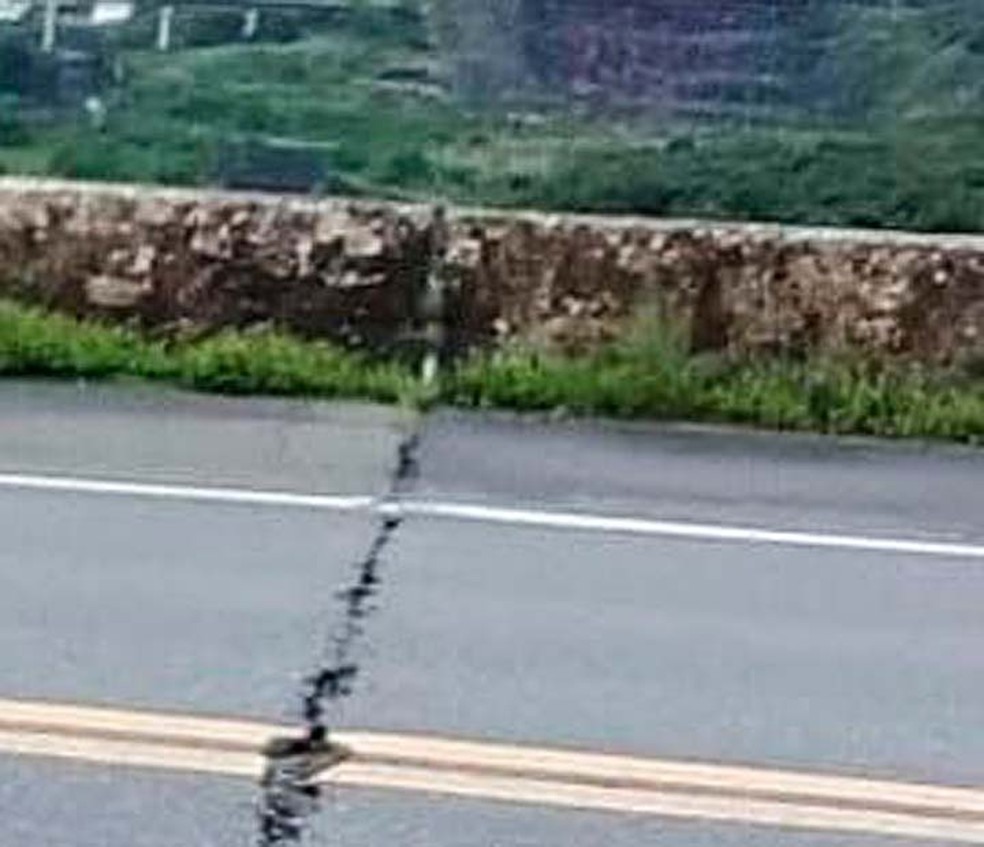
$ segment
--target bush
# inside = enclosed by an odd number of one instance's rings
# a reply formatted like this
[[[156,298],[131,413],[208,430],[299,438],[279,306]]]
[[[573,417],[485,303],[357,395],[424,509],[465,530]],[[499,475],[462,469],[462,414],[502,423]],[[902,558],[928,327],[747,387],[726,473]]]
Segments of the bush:
[[[490,198],[499,203],[586,212],[623,213],[750,220],[769,220],[799,224],[902,228],[929,231],[979,231],[984,229],[984,175],[979,164],[984,117],[965,116],[958,121],[917,123],[870,133],[784,132],[773,129],[721,132],[661,147],[630,148],[615,146],[574,150],[545,171],[528,175],[521,181],[493,177],[480,185],[477,200]]]
[[[180,135],[156,134],[153,122],[141,130],[131,133],[124,129],[116,129],[116,133],[107,135],[98,131],[79,129],[56,142],[47,161],[47,172],[64,178],[124,182],[153,182],[163,184],[193,184],[201,182],[208,154],[208,144]]]
[[[20,376],[53,376],[100,377],[141,372],[162,373],[162,351],[158,347],[148,344],[126,330],[78,322],[70,318],[0,301],[0,374]]]
[[[18,113],[19,100],[16,96],[0,94],[0,147],[22,145],[28,143],[30,136],[28,130]]]

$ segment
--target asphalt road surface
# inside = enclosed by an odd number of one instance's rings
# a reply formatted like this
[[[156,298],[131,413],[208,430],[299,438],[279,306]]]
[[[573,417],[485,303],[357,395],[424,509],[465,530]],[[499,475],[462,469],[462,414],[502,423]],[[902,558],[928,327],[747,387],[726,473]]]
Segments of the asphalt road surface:
[[[382,592],[362,655],[365,677],[336,720],[344,726],[957,786],[984,785],[984,738],[978,724],[984,693],[984,454],[962,449],[730,432],[686,427],[550,423],[440,412],[426,421],[413,509],[385,554]],[[384,490],[397,445],[413,422],[397,411],[361,406],[195,397],[149,390],[7,382],[0,389],[0,697],[295,722],[303,676],[312,670],[339,609],[334,596],[374,533],[375,519],[368,509],[292,503],[291,493],[373,498]],[[105,845],[246,844],[255,842],[256,785],[248,780],[0,754],[1,843]],[[785,845],[913,845],[913,840],[666,817],[563,810],[413,793],[336,788],[312,824],[312,844],[497,845]],[[214,490],[269,493],[261,503],[198,496]],[[454,515],[463,503],[479,511]]]

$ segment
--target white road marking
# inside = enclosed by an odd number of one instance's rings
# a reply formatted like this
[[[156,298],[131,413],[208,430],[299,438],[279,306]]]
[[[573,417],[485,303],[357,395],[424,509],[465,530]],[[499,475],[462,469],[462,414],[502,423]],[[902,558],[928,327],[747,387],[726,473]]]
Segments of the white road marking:
[[[0,474],[0,488],[100,495],[126,496],[185,501],[194,501],[314,509],[330,511],[364,511],[372,508],[376,501],[372,496],[327,495],[224,487],[210,487],[54,476],[15,474]]]
[[[407,734],[345,731],[332,736],[352,751],[351,757],[316,777],[324,785],[406,791],[571,809],[752,824],[785,828],[877,834],[984,845],[984,790],[715,764],[708,764]],[[84,761],[96,764],[203,773],[257,779],[264,768],[260,748],[271,738],[291,732],[284,726],[253,721],[74,705],[0,699],[0,751],[14,755]]]
[[[405,514],[436,518],[559,529],[624,534],[640,536],[659,536],[702,540],[849,549],[879,552],[984,559],[984,545],[812,532],[655,520],[651,519],[497,507],[448,502],[417,501],[410,499],[403,504]]]
[[[665,537],[707,541],[764,544],[984,560],[984,544],[966,543],[711,524],[573,512],[503,507],[448,501],[406,498],[398,503],[382,501],[369,495],[336,495],[221,487],[211,487],[7,473],[0,475],[0,489],[23,490],[151,498],[171,500],[309,509],[339,512],[375,511],[382,513],[398,513],[425,518],[649,537]]]

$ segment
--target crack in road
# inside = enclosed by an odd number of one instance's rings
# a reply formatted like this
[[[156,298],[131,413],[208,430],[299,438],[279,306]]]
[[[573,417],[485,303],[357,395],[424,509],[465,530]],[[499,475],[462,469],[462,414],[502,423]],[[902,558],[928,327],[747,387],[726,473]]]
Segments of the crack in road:
[[[378,527],[364,555],[356,562],[354,579],[336,595],[342,606],[342,621],[329,638],[323,663],[305,679],[302,697],[303,734],[296,737],[273,738],[264,748],[266,766],[261,781],[261,796],[258,809],[259,847],[264,847],[301,842],[307,823],[319,809],[320,789],[314,778],[320,772],[348,757],[348,751],[330,738],[329,713],[331,705],[351,695],[361,668],[354,651],[365,634],[365,621],[379,608],[371,603],[378,596],[382,582],[380,573],[383,555],[406,518],[400,503],[417,477],[420,432],[414,429],[398,444],[396,462],[380,505]]]

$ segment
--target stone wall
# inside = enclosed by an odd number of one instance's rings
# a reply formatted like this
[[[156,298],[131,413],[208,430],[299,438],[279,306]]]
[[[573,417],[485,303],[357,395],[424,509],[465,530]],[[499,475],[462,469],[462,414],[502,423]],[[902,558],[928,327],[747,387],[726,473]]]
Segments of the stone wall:
[[[0,292],[74,313],[126,320],[152,332],[166,334],[208,332],[220,327],[274,323],[306,337],[328,337],[355,346],[387,346],[412,320],[415,295],[426,279],[429,248],[428,210],[368,204],[313,203],[292,199],[118,186],[96,186],[8,179],[0,182]]]
[[[905,356],[941,363],[984,352],[984,238],[923,236],[897,233],[784,228],[779,226],[711,224],[702,222],[487,215],[460,219],[453,243],[469,255],[458,270],[469,282],[470,337],[486,334],[489,329],[547,346],[586,347],[616,337],[640,310],[657,310],[686,332],[694,348],[737,354],[857,351],[878,358]]]
[[[273,197],[0,179],[0,293],[78,314],[128,321],[156,334],[197,334],[228,326],[276,325],[308,337],[326,337],[351,345],[385,349],[413,337],[420,327],[420,304],[435,250],[442,254],[450,338],[459,347],[516,341],[565,350],[589,350],[620,335],[643,311],[659,310],[681,329],[695,347],[735,354],[855,350],[878,358],[908,356],[940,363],[984,354],[984,238],[918,236],[905,234],[455,210],[440,227],[429,208],[337,200],[313,201]]]

